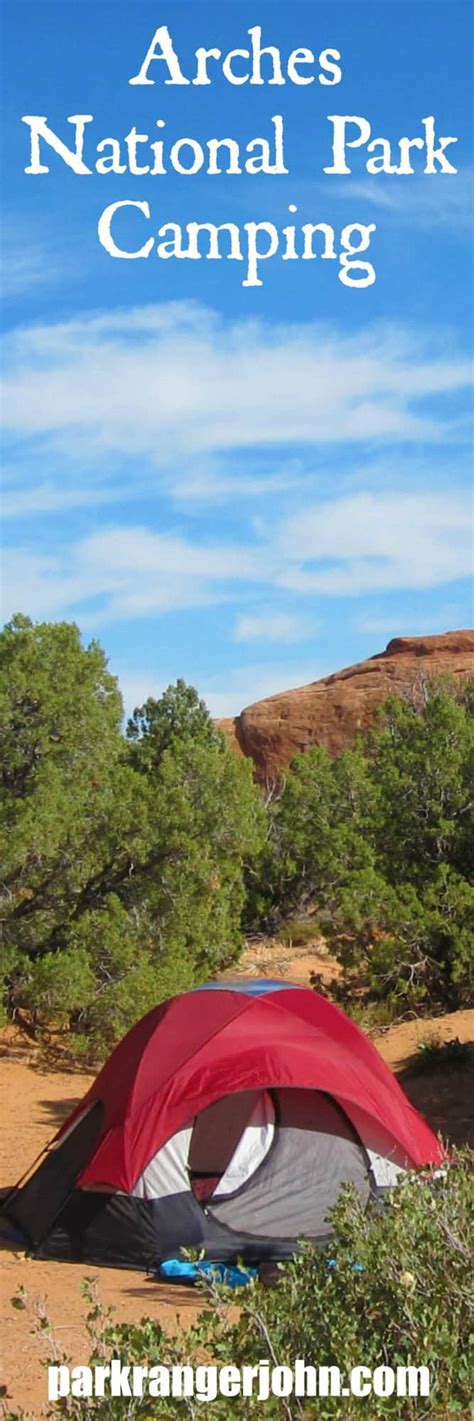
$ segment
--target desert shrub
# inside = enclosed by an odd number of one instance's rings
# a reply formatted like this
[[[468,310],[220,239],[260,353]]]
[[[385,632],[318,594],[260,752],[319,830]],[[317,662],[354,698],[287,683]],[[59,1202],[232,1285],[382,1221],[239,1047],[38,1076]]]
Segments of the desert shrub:
[[[424,1417],[437,1421],[468,1416],[472,1355],[473,1307],[471,1267],[474,1194],[470,1158],[465,1151],[432,1177],[427,1170],[411,1173],[391,1196],[383,1212],[374,1207],[364,1213],[354,1191],[346,1188],[333,1212],[334,1236],[330,1247],[320,1252],[306,1244],[298,1257],[283,1267],[277,1287],[267,1290],[255,1281],[237,1295],[229,1289],[211,1286],[206,1307],[194,1325],[171,1336],[149,1317],[138,1324],[118,1323],[102,1311],[90,1294],[91,1363],[119,1355],[123,1363],[165,1364],[211,1363],[256,1366],[261,1359],[292,1367],[297,1357],[315,1365],[339,1366],[345,1382],[352,1366],[428,1366],[430,1375],[430,1398],[368,1397],[362,1402],[365,1421],[391,1416],[401,1421]],[[139,1417],[154,1421],[167,1416],[198,1415],[205,1421],[229,1417],[229,1400],[218,1397],[210,1402],[147,1398],[56,1402],[49,1415],[82,1418]],[[232,1415],[288,1419],[315,1416],[321,1421],[344,1416],[344,1421],[360,1421],[361,1401],[356,1397],[278,1400],[232,1399]]]
[[[469,1062],[472,1052],[471,1042],[461,1042],[457,1036],[443,1042],[431,1036],[429,1039],[419,1043],[417,1056],[411,1064],[411,1073],[420,1073],[427,1071],[431,1075],[432,1071],[439,1068],[443,1070],[451,1068],[455,1070],[466,1067]]]
[[[305,919],[291,918],[286,920],[277,933],[277,939],[281,944],[289,947],[293,946],[297,947],[312,943],[319,935],[319,929],[317,920],[309,918]]]
[[[368,1033],[376,1033],[392,1025],[400,1016],[400,1007],[397,999],[389,997],[379,1000],[367,1000],[366,995],[360,1000],[343,991],[339,995],[337,990],[338,984],[334,983],[333,994],[336,1000],[340,997],[340,1004],[351,1019],[364,1031]]]

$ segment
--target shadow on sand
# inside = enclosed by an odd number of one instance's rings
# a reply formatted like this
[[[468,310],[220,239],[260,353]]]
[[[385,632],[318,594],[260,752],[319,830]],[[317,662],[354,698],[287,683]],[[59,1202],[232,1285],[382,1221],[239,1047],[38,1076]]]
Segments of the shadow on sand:
[[[74,1098],[70,1097],[63,1099],[54,1100],[48,1099],[40,1099],[38,1102],[38,1108],[43,1111],[46,1122],[49,1118],[53,1134],[58,1128],[69,1116],[81,1101],[82,1097],[79,1096]]]
[[[426,1066],[417,1058],[410,1059],[402,1070],[397,1073],[397,1078],[413,1106],[422,1113],[435,1132],[439,1132],[452,1143],[458,1146],[474,1146],[474,1043],[466,1043],[466,1050],[460,1062],[444,1060],[441,1053],[438,1061],[432,1058]]]

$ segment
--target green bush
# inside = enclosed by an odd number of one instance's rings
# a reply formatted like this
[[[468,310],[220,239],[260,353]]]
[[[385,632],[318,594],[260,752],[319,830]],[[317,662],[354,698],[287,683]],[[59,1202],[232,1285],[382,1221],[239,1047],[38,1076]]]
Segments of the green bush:
[[[398,1421],[441,1421],[468,1416],[471,1393],[473,1324],[472,1261],[474,1194],[471,1171],[472,1159],[464,1152],[432,1177],[428,1171],[412,1172],[391,1196],[383,1213],[375,1207],[364,1213],[353,1190],[345,1189],[333,1213],[334,1235],[330,1248],[320,1253],[306,1244],[298,1258],[283,1266],[277,1287],[268,1290],[255,1282],[238,1293],[214,1285],[198,1323],[170,1337],[154,1320],[144,1318],[140,1324],[117,1323],[90,1299],[91,1364],[117,1356],[125,1363],[157,1364],[211,1363],[256,1366],[261,1359],[292,1367],[297,1357],[315,1365],[339,1366],[345,1380],[353,1366],[428,1366],[430,1374],[430,1398],[365,1398],[323,1398],[285,1401],[236,1398],[231,1402],[232,1415],[265,1418],[337,1418],[341,1421],[373,1421],[389,1416]],[[66,1415],[80,1421],[92,1416],[99,1421],[122,1417],[158,1421],[160,1417],[192,1415],[207,1421],[229,1417],[230,1402],[219,1397],[209,1402],[144,1399],[68,1401],[55,1403],[48,1416]]]
[[[305,919],[289,918],[277,932],[277,940],[283,945],[290,947],[304,946],[315,941],[320,936],[320,930],[316,919]]]
[[[411,1064],[411,1073],[421,1073],[425,1071],[430,1073],[439,1068],[444,1072],[446,1068],[454,1070],[468,1066],[470,1058],[474,1053],[474,1049],[470,1042],[462,1042],[456,1037],[443,1042],[434,1038],[419,1042],[418,1049],[418,1055]]]

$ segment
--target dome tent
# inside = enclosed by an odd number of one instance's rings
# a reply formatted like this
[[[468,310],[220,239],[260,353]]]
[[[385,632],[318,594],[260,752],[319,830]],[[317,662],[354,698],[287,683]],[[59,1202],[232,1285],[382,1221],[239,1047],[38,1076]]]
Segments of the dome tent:
[[[157,1007],[136,1024],[115,1049],[84,1098],[59,1131],[35,1172],[9,1196],[4,1212],[26,1236],[36,1256],[151,1269],[183,1248],[199,1248],[213,1261],[283,1259],[293,1254],[302,1235],[322,1245],[331,1237],[326,1214],[344,1183],[353,1182],[364,1204],[380,1190],[392,1186],[405,1168],[441,1161],[443,1149],[427,1124],[410,1104],[375,1048],[341,1011],[314,991],[281,980],[208,982]]]

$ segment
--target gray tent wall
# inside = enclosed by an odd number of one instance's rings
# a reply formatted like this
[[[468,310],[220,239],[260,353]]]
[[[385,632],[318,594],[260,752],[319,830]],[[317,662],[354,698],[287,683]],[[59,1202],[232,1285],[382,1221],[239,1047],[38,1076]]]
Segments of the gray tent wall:
[[[202,1249],[209,1259],[229,1261],[242,1257],[249,1263],[291,1257],[302,1235],[322,1245],[331,1237],[327,1214],[344,1184],[354,1184],[364,1206],[378,1183],[393,1184],[405,1161],[385,1153],[385,1143],[372,1126],[367,1139],[363,1114],[353,1125],[335,1099],[315,1090],[286,1088],[230,1094],[187,1123],[153,1156],[131,1193],[88,1191],[77,1186],[77,1180],[94,1144],[102,1110],[99,1104],[85,1116],[16,1195],[5,1212],[27,1232],[38,1256],[80,1260],[88,1263],[152,1269],[187,1247]],[[220,1175],[219,1187],[202,1203],[193,1191],[193,1171]]]
[[[289,1234],[296,1239],[302,1235],[320,1240],[331,1235],[326,1213],[335,1202],[343,1184],[354,1184],[364,1205],[368,1202],[370,1191],[368,1160],[364,1150],[347,1118],[332,1099],[313,1091],[285,1088],[278,1091],[278,1125],[273,1146],[263,1163],[240,1190],[228,1198],[211,1200],[208,1207],[211,1218],[237,1231],[277,1240]]]

